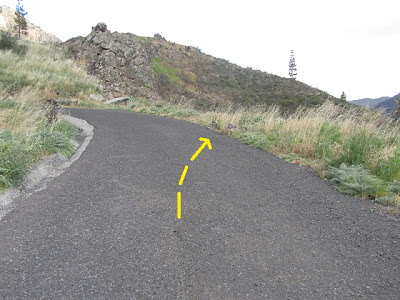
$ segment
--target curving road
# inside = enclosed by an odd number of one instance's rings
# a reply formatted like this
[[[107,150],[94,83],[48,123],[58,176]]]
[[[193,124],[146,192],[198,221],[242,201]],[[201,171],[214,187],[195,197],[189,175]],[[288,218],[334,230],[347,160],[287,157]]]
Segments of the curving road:
[[[400,299],[400,223],[381,216],[371,210],[372,202],[341,195],[329,183],[320,179],[306,168],[289,164],[273,156],[240,143],[236,140],[190,123],[165,118],[118,111],[71,109],[72,115],[86,120],[95,127],[95,135],[85,152],[65,173],[51,181],[47,188],[18,203],[0,222],[0,299],[252,299],[345,298]],[[193,163],[189,159],[201,144],[199,137],[210,137],[213,150],[204,149]],[[176,192],[182,191],[182,219],[176,220]],[[185,164],[189,169],[182,187],[178,183]]]

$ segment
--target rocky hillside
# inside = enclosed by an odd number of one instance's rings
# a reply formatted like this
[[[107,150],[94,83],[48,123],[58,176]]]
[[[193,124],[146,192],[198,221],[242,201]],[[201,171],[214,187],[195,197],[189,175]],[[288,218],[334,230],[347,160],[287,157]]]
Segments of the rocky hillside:
[[[27,19],[28,26],[27,35],[20,36],[23,39],[34,41],[42,43],[58,43],[62,41],[54,35],[43,30],[39,27],[33,24]],[[14,16],[15,18],[15,10],[12,9],[6,6],[0,6],[0,30],[8,31],[16,34]]]
[[[385,110],[385,112],[392,114],[400,109],[400,104],[399,106],[400,100],[400,93],[395,96],[384,101],[375,106],[376,108]]]
[[[311,105],[317,105],[328,99],[336,99],[324,92],[297,81],[277,76],[248,68],[243,68],[223,60],[205,54],[195,48],[169,42],[157,33],[154,38],[142,37],[127,33],[110,32],[105,24],[101,23],[95,26],[89,36],[74,38],[64,43],[79,64],[84,65],[90,73],[100,79],[103,89],[109,98],[119,96],[143,97],[149,99],[163,99],[173,102],[185,102],[189,101],[198,108],[208,108],[222,105],[239,104],[245,105],[264,104],[277,104],[284,108],[292,110],[300,104]]]

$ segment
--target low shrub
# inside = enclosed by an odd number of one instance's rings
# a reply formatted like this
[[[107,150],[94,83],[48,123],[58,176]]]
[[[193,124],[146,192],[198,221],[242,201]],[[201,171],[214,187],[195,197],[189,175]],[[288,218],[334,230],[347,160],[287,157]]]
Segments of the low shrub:
[[[266,138],[264,134],[255,132],[245,132],[237,131],[235,132],[234,133],[234,137],[238,138],[242,143],[254,146],[255,147],[265,150],[269,148],[271,144],[271,142]]]
[[[0,49],[3,50],[10,50],[19,55],[22,56],[26,54],[28,48],[26,45],[20,44],[18,42],[18,37],[16,36],[12,36],[10,32],[0,31]]]
[[[388,188],[388,184],[376,176],[372,175],[370,171],[365,169],[362,165],[354,166],[349,166],[345,163],[342,163],[338,168],[330,167],[330,171],[325,176],[332,181],[331,182],[335,184],[338,190],[342,192],[347,194],[356,196],[360,195],[363,197],[369,197],[373,199],[382,197],[386,196],[389,192]]]

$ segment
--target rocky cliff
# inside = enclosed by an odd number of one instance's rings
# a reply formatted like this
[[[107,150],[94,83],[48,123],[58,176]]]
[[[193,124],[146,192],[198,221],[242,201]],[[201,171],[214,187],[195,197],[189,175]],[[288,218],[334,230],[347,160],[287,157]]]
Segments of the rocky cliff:
[[[141,37],[128,33],[110,32],[105,24],[101,23],[92,28],[92,32],[86,37],[80,37],[74,38],[64,43],[79,64],[84,64],[89,73],[94,75],[100,79],[103,89],[109,98],[126,95],[151,99],[157,99],[161,98],[173,102],[184,102],[189,101],[200,109],[222,105],[232,105],[277,104],[284,108],[291,110],[300,104],[311,105],[318,105],[327,99],[336,100],[324,92],[297,81],[250,69],[241,67],[203,53],[198,49],[169,42],[157,33],[154,38]]]
[[[22,35],[21,38],[24,39],[38,42],[43,43],[58,43],[62,41],[51,33],[47,32],[43,30],[39,27],[33,24],[27,20],[28,26],[27,35]],[[16,33],[14,17],[15,17],[15,10],[12,9],[6,6],[0,6],[0,30],[9,31],[7,32]]]

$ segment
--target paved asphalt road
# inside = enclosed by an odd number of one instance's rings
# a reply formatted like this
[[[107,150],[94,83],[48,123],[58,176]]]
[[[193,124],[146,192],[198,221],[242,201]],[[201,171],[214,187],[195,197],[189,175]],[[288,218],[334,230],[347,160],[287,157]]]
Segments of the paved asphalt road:
[[[190,123],[159,117],[116,111],[72,109],[72,115],[86,120],[95,127],[95,136],[81,158],[63,173],[48,184],[48,188],[34,194],[20,203],[0,221],[0,299],[7,299],[226,299],[256,299],[345,298],[400,299],[400,223],[371,212],[372,202],[341,195],[327,182],[320,179],[307,168],[289,164],[273,156],[240,143],[236,140]],[[190,158],[200,145],[199,137],[211,138],[213,150],[204,149],[193,163]],[[176,220],[176,193],[182,191],[182,219]],[[190,167],[182,186],[177,185],[186,163]]]

